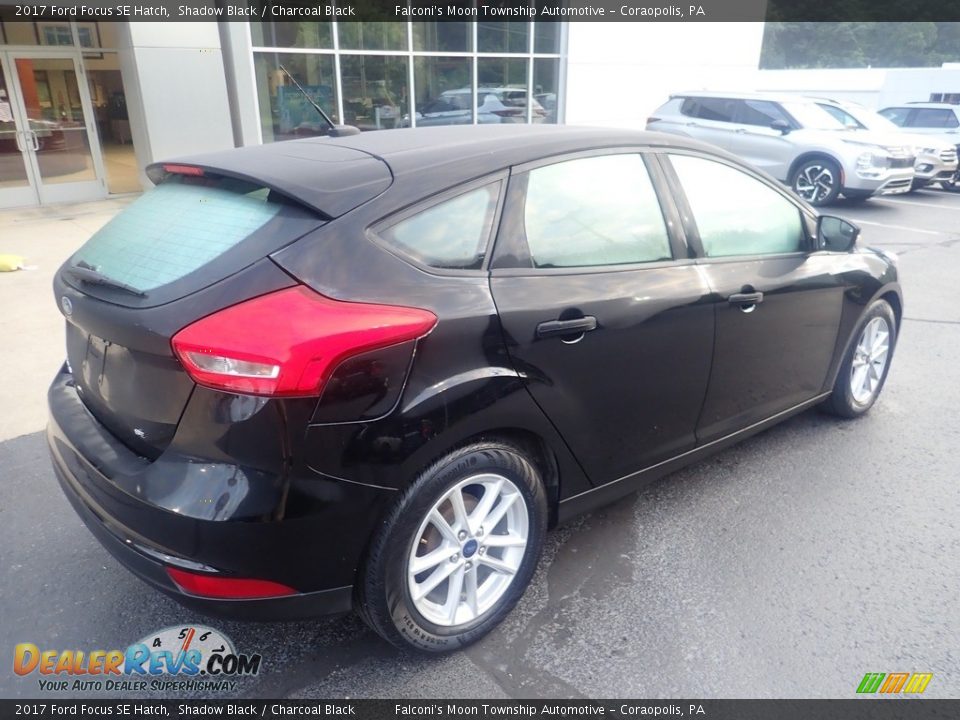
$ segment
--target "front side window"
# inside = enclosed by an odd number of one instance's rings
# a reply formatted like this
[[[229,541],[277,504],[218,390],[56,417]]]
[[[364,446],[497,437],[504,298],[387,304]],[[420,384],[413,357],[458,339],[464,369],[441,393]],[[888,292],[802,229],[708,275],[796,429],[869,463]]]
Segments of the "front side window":
[[[736,105],[736,100],[722,98],[686,98],[681,107],[681,114],[706,120],[722,122],[733,122]]]
[[[696,157],[683,155],[671,155],[670,160],[679,178],[696,223],[706,257],[746,256],[796,252],[804,249],[805,237],[799,209],[780,193],[742,171],[721,163]]]
[[[432,267],[444,269],[479,269],[482,265],[487,242],[490,235],[501,183],[495,182],[433,205],[401,220],[378,232],[379,237],[388,244],[421,263]]]
[[[911,109],[910,108],[892,107],[880,111],[879,114],[892,122],[899,127],[904,127]]]
[[[764,127],[770,127],[774,121],[779,121],[784,122],[790,125],[790,121],[788,117],[775,103],[767,101],[747,100],[741,103],[739,109],[740,113],[739,122],[746,124]]]
[[[532,170],[529,174],[524,215],[527,243],[535,267],[544,268],[600,266],[671,260],[670,244],[660,206],[645,165],[639,154],[621,154],[572,160]]]

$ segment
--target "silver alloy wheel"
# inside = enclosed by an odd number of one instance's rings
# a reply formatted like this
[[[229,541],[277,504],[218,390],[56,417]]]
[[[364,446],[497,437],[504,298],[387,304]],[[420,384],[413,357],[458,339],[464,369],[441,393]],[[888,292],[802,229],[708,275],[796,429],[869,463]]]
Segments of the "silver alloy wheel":
[[[415,607],[424,618],[437,625],[451,627],[471,622],[492,608],[504,595],[521,565],[528,541],[529,519],[525,500],[516,485],[504,476],[492,473],[483,473],[464,479],[448,490],[432,507],[422,522],[408,557],[407,579],[409,595]]]
[[[850,387],[852,396],[857,403],[864,404],[869,402],[879,387],[889,357],[890,335],[887,320],[882,317],[875,317],[867,323],[862,332],[854,352],[851,368]]]
[[[818,202],[823,200],[833,192],[836,181],[832,172],[827,166],[816,164],[811,164],[804,167],[797,177],[794,183],[794,190],[800,197],[810,202]]]

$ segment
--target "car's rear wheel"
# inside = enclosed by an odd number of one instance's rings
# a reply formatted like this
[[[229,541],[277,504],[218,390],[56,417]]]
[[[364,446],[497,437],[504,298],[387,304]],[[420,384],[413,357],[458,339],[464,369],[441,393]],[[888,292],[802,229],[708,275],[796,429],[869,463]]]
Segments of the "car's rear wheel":
[[[865,413],[872,407],[883,387],[888,373],[897,335],[896,317],[890,305],[884,300],[877,300],[865,312],[858,325],[854,335],[855,339],[844,358],[831,395],[824,405],[824,409],[838,416],[850,418],[857,417]]]
[[[356,604],[359,613],[371,628],[395,645],[433,653],[447,652],[466,646],[489,632],[506,616],[525,591],[539,558],[547,521],[546,497],[539,471],[522,450],[512,445],[498,441],[483,441],[459,449],[429,467],[398,500],[371,546],[358,586]]]
[[[814,158],[804,162],[796,168],[791,179],[791,186],[794,192],[812,205],[817,206],[829,204],[835,201],[841,190],[841,171],[836,162],[827,158]]]

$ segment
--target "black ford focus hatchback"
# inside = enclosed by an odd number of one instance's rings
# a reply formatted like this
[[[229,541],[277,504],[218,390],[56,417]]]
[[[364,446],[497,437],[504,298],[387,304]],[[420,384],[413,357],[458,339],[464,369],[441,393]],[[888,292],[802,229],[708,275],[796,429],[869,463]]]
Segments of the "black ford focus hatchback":
[[[510,611],[532,577],[547,528],[817,404],[848,418],[867,412],[882,389],[894,348],[902,305],[894,257],[858,246],[856,226],[817,214],[774,181],[710,147],[659,134],[555,127],[481,126],[405,130],[295,141],[193,157],[148,168],[156,185],[98,232],[58,271],[53,290],[66,322],[68,360],[50,387],[49,444],[57,477],[73,506],[100,541],[134,573],[192,608],[259,619],[300,617],[355,609],[386,640],[435,653],[460,647],[484,635]]]

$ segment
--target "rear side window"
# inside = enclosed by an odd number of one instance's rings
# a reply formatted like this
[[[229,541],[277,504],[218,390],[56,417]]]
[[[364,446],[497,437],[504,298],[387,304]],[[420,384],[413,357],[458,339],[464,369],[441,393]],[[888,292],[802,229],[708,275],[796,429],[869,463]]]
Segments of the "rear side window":
[[[681,114],[707,120],[723,122],[733,122],[736,106],[736,100],[722,98],[686,98],[681,107]]]
[[[909,127],[938,128],[957,128],[960,124],[954,112],[949,109],[941,109],[921,108],[915,110],[909,122]]]
[[[571,160],[529,171],[525,208],[525,231],[530,254],[535,267],[545,268],[597,266],[651,262],[671,259],[670,245],[660,206],[643,160],[639,154],[622,154]]]
[[[138,199],[95,234],[71,259],[70,265],[85,267],[144,292],[176,281],[195,271],[230,250],[278,215],[285,205],[271,200],[269,190],[245,182],[205,177],[173,176]]]
[[[495,182],[430,206],[400,220],[376,233],[384,242],[421,263],[433,267],[443,269],[478,269],[482,266],[485,250],[490,236],[501,184]]]
[[[749,175],[725,164],[686,155],[671,155],[670,160],[680,180],[695,220],[705,255],[709,257],[744,256],[797,252],[804,248],[805,236],[799,209],[781,194]]]

